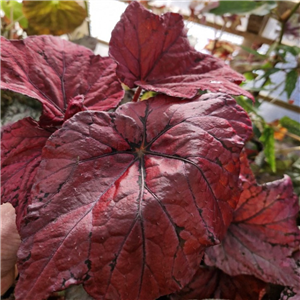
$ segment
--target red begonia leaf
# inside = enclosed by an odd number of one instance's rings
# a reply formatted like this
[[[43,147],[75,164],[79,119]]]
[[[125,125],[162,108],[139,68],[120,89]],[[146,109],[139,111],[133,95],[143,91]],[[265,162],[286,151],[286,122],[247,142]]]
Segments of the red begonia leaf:
[[[201,266],[198,270],[189,284],[177,293],[171,296],[171,300],[187,300],[191,299],[198,300],[210,298],[233,300],[261,300],[266,291],[267,283],[264,282],[252,276],[246,275],[241,275],[232,277],[224,273],[220,270],[216,268],[212,268]]]
[[[218,245],[207,249],[206,263],[210,265],[214,265],[231,275],[247,274],[252,275],[266,282],[287,286],[297,286],[300,281],[300,274],[297,270],[297,264],[292,256],[294,251],[299,249],[299,230],[296,224],[296,220],[299,209],[297,196],[293,192],[292,182],[288,176],[276,181],[262,185],[259,185],[255,182],[245,155],[242,158],[241,179],[243,187],[243,191],[236,210],[235,210],[233,220],[221,245]]]
[[[51,291],[65,288],[71,284],[82,283],[89,294],[96,299],[153,299],[178,290],[188,282],[198,268],[202,252],[207,246],[215,244],[223,237],[232,218],[232,213],[241,192],[238,187],[239,155],[245,140],[236,133],[242,125],[251,135],[251,124],[249,118],[229,95],[207,94],[194,101],[179,101],[163,96],[141,102],[122,105],[115,113],[97,112],[80,112],[64,123],[63,127],[54,133],[44,147],[42,159],[32,192],[33,202],[25,219],[26,224],[21,231],[22,243],[19,253],[19,267],[20,277],[16,291],[17,299],[43,298]]]
[[[116,65],[114,61],[110,58],[103,58],[99,56],[95,56],[92,51],[86,48],[53,36],[34,36],[21,40],[7,40],[1,36],[2,49],[1,60],[1,88],[11,90],[39,100],[43,105],[43,112],[39,123],[44,126],[53,126],[62,124],[69,104],[77,97],[83,97],[83,103],[82,110],[108,110],[117,106],[122,98],[124,93],[115,73]]]
[[[291,287],[287,287],[282,291],[281,295],[280,300],[300,300],[300,281],[299,284],[297,286]],[[293,258],[295,262],[296,267],[295,271],[300,277],[300,249],[293,254]]]
[[[158,16],[148,11],[138,2],[134,1],[127,8],[112,33],[109,52],[112,57],[117,61],[118,65],[117,73],[122,81],[131,88],[138,85],[144,89],[164,93],[168,95],[176,97],[191,98],[195,96],[199,89],[225,93],[235,95],[244,95],[253,99],[252,95],[241,88],[237,85],[243,81],[244,77],[227,66],[219,59],[212,56],[203,54],[196,51],[190,46],[186,33],[182,16],[178,14],[168,13]]]
[[[2,127],[1,136],[1,203],[9,202],[16,208],[16,223],[19,230],[22,218],[26,213],[26,208],[28,204],[30,191],[33,183],[33,180],[40,162],[42,149],[52,132],[50,129],[44,129],[39,126],[37,122],[30,118],[26,118],[7,126]]]

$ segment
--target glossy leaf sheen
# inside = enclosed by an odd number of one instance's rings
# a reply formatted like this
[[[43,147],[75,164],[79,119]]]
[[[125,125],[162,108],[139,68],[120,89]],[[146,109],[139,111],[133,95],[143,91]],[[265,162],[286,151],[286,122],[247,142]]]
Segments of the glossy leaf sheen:
[[[86,48],[58,38],[50,36],[38,36],[34,37],[29,37],[21,41],[14,40],[10,41],[1,37],[2,48],[1,59],[1,88],[11,90],[39,100],[43,105],[43,113],[40,120],[41,126],[50,126],[61,125],[69,105],[75,98],[83,97],[83,104],[81,110],[108,110],[117,106],[124,94],[120,84],[115,73],[116,65],[112,59],[95,56],[92,51]]]
[[[154,299],[177,290],[188,283],[197,269],[205,248],[216,243],[223,237],[232,217],[232,213],[240,194],[238,187],[239,154],[247,137],[251,134],[251,124],[247,116],[229,95],[207,94],[192,102],[179,101],[163,96],[141,102],[122,105],[115,113],[95,112],[80,112],[64,123],[63,127],[51,136],[43,151],[43,157],[32,193],[33,201],[26,219],[28,225],[21,230],[22,243],[19,253],[19,265],[20,277],[16,292],[17,299],[43,298],[51,291],[65,288],[71,284],[82,283],[89,294],[96,299]],[[242,137],[236,134],[241,131],[247,134]]]
[[[22,217],[26,214],[26,208],[28,204],[31,187],[32,187],[37,168],[40,163],[42,149],[51,134],[51,130],[46,130],[40,127],[37,122],[30,118],[25,118],[11,125],[7,125],[2,128],[1,135],[1,203],[9,202],[16,208],[16,223],[19,230]]]
[[[292,182],[287,175],[282,179],[263,185],[258,185],[255,181],[245,157],[242,157],[242,167],[241,178],[243,185],[243,192],[239,201],[238,206],[234,214],[234,218],[221,245],[218,245],[207,249],[208,256],[206,260],[206,264],[214,265],[221,269],[228,274],[233,275],[246,274],[253,275],[264,281],[285,286],[296,286],[299,284],[300,276],[295,260],[292,256],[293,252],[299,248],[299,230],[296,224],[296,220],[299,209],[297,196],[293,192]]]
[[[148,11],[140,4],[134,1],[127,8],[112,33],[109,53],[118,62],[118,67],[117,72],[122,82],[131,88],[135,86],[139,86],[144,89],[164,93],[168,95],[176,97],[191,98],[195,96],[199,89],[236,95],[242,94],[252,99],[252,95],[241,88],[237,85],[243,81],[244,77],[231,69],[220,60],[212,56],[203,54],[194,50],[189,44],[181,15],[172,13],[167,13],[161,16],[158,16]]]

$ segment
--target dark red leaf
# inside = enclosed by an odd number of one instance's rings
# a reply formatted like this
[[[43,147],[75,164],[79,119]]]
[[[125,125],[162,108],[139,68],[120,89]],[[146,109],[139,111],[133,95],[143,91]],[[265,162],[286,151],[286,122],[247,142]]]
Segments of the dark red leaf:
[[[197,52],[189,44],[181,15],[172,13],[167,13],[161,16],[158,16],[148,11],[138,2],[135,1],[129,5],[114,29],[112,35],[110,42],[110,55],[118,62],[118,67],[117,72],[122,82],[131,88],[138,85],[144,89],[164,93],[171,96],[187,98],[191,98],[195,96],[199,89],[236,95],[242,94],[252,99],[253,96],[238,86],[245,78],[241,75],[234,71],[217,58]]]
[[[292,182],[287,175],[283,179],[259,186],[255,181],[245,156],[242,156],[242,163],[243,168],[241,174],[241,179],[243,186],[243,192],[234,215],[233,223],[230,226],[222,244],[211,248],[207,249],[208,258],[206,264],[214,265],[231,275],[246,274],[253,275],[266,282],[287,286],[297,286],[300,281],[300,274],[297,270],[297,266],[295,261],[292,257],[293,252],[299,248],[299,230],[296,224],[296,220],[299,209],[297,196],[293,192]]]
[[[204,299],[211,298],[216,290],[218,285],[219,278],[221,271],[215,268],[211,268],[200,266],[200,267],[195,274],[190,283],[177,293],[170,296],[171,300],[175,300]]]
[[[2,128],[1,137],[1,203],[10,202],[16,209],[16,223],[19,230],[22,218],[26,213],[26,208],[28,204],[30,191],[32,186],[34,177],[37,169],[40,163],[42,149],[51,134],[51,130],[46,130],[40,127],[37,122],[36,122],[30,118],[25,118],[11,125],[7,125]]]
[[[115,73],[116,65],[111,58],[103,58],[99,56],[95,56],[91,50],[53,36],[32,36],[21,41],[14,40],[10,41],[1,37],[2,48],[1,49],[1,88],[11,90],[39,100],[43,105],[43,113],[40,120],[40,124],[44,126],[52,126],[62,124],[68,104],[75,98],[79,96],[84,98],[82,110],[107,110],[116,107],[119,103],[123,96],[123,91]]]
[[[218,269],[201,266],[189,284],[176,294],[171,296],[171,300],[187,300],[191,299],[198,300],[210,298],[233,300],[261,300],[266,292],[267,283],[264,282],[258,279],[253,276],[243,275],[231,277],[224,273]]]
[[[20,277],[16,292],[17,299],[43,298],[51,291],[65,288],[71,284],[82,283],[89,294],[96,299],[152,299],[176,291],[189,282],[198,267],[203,249],[218,242],[224,235],[232,217],[232,213],[240,194],[238,186],[239,154],[246,139],[236,134],[243,125],[251,135],[251,123],[247,116],[230,96],[210,94],[193,101],[179,101],[163,96],[150,100],[122,105],[115,113],[95,112],[80,112],[64,123],[63,127],[54,133],[43,150],[43,157],[32,192],[33,202],[26,217],[27,224],[21,231],[22,243],[19,253],[19,267]]]
[[[216,298],[228,299],[233,300],[262,300],[262,299],[266,292],[267,283],[264,282],[254,277],[255,276],[241,275],[232,277],[222,272],[221,272],[219,281],[219,285],[214,294],[215,299]]]

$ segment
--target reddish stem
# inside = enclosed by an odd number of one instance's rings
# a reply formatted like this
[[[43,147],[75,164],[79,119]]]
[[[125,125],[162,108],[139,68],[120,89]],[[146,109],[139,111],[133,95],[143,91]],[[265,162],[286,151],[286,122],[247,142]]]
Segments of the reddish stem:
[[[137,102],[139,98],[140,94],[142,90],[141,87],[138,87],[138,88],[135,93],[133,98],[132,102]]]

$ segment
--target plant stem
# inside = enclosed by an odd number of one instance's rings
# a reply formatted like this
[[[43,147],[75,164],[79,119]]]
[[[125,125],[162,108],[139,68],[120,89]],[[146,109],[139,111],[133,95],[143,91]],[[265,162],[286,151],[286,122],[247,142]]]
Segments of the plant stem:
[[[224,19],[224,24],[223,24],[221,29],[220,32],[219,37],[217,37],[217,29],[215,32],[215,38],[212,50],[211,49],[211,54],[214,55],[215,53],[217,43],[220,39],[222,36],[224,32],[225,27],[226,29],[226,23],[227,23]]]
[[[10,12],[10,20],[12,24],[14,24],[13,15],[13,8],[11,5]],[[9,32],[9,39],[12,39],[13,37],[13,29],[10,29]]]
[[[289,20],[299,7],[300,6],[300,2],[298,2],[293,8],[290,12],[288,16],[282,20],[281,21],[282,26],[281,27],[281,31],[279,37],[279,45],[281,45],[283,36],[284,34],[285,26],[288,20]]]
[[[6,30],[10,30],[15,24],[17,22],[18,22],[24,18],[26,18],[24,16],[20,16],[18,19],[14,20],[7,26],[6,25]]]
[[[84,1],[85,8],[87,13],[87,20],[88,32],[88,36],[91,37],[91,33],[90,20],[89,6],[88,1]]]
[[[299,136],[289,132],[286,132],[286,135],[298,141],[300,141],[300,137]]]
[[[276,150],[277,153],[281,153],[285,154],[296,151],[300,151],[300,146],[295,146],[297,147],[293,147],[284,149],[280,149]]]
[[[134,95],[132,102],[137,102],[139,98],[140,94],[142,90],[141,87],[138,87]]]

